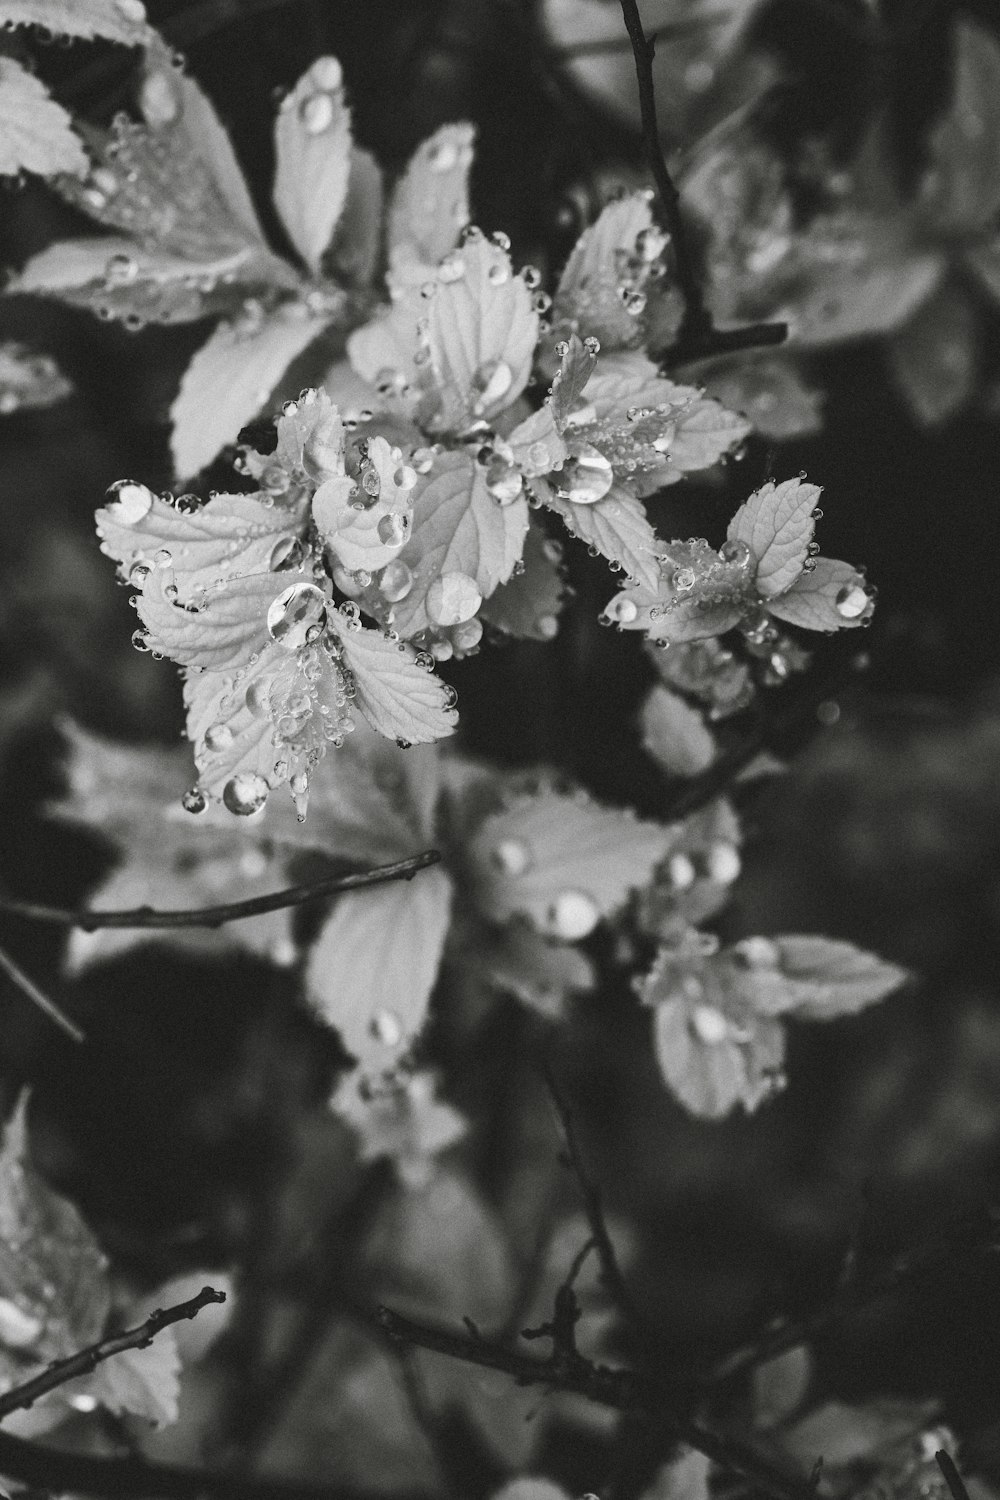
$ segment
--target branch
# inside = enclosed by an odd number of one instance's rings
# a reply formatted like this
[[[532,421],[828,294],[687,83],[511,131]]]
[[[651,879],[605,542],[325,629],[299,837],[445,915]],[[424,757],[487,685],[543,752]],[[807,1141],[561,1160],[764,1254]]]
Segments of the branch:
[[[18,966],[2,946],[0,949],[0,971],[4,972],[15,986],[75,1042],[82,1043],[85,1039],[84,1034],[32,980]]]
[[[248,917],[297,906],[338,893],[411,877],[419,871],[439,862],[442,856],[435,850],[428,850],[408,859],[350,874],[332,876],[242,901],[191,909],[157,910],[146,906],[123,910],[69,910],[21,900],[0,898],[0,913],[56,925],[78,927],[87,932],[110,928],[167,929],[197,926],[214,927]]]
[[[786,325],[777,323],[752,325],[745,328],[717,331],[705,300],[700,278],[689,243],[678,191],[666,163],[660,140],[652,66],[655,53],[655,38],[645,33],[636,0],[620,0],[623,17],[634,56],[640,108],[642,137],[648,164],[658,191],[662,223],[672,239],[676,277],[684,308],[676,341],[667,356],[673,362],[682,362],[749,347],[782,342],[788,333]]]
[[[36,1400],[69,1381],[93,1371],[99,1364],[117,1354],[150,1345],[154,1337],[167,1326],[186,1319],[193,1319],[206,1305],[225,1303],[226,1294],[206,1286],[193,1298],[165,1310],[157,1309],[139,1326],[121,1334],[109,1337],[67,1358],[53,1363],[39,1375],[0,1395],[0,1420],[18,1410],[30,1408]]]
[[[552,1391],[569,1392],[623,1413],[659,1412],[662,1400],[657,1383],[631,1370],[597,1365],[582,1357],[565,1361],[555,1354],[544,1361],[482,1339],[473,1331],[464,1334],[418,1323],[382,1306],[375,1313],[377,1323],[391,1340],[435,1352],[474,1365],[507,1373],[521,1386],[541,1385]],[[664,1419],[676,1442],[687,1444],[726,1469],[740,1473],[778,1500],[816,1500],[811,1482],[774,1465],[769,1459],[734,1436],[717,1434],[695,1422],[679,1417],[675,1421],[667,1414]]]
[[[970,1500],[969,1492],[959,1472],[950,1455],[944,1450],[940,1450],[935,1453],[935,1458],[954,1500]]]

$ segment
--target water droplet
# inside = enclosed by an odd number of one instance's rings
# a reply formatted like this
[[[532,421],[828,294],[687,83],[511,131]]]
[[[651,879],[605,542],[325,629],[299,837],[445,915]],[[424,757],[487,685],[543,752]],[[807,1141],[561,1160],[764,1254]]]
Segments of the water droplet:
[[[396,512],[392,512],[379,519],[376,530],[379,540],[386,546],[401,546],[406,540],[409,533],[410,521],[409,516]]]
[[[297,536],[286,536],[279,539],[272,550],[269,562],[270,571],[289,570],[298,568],[303,561],[304,553],[303,543]]]
[[[204,735],[204,743],[209,751],[214,752],[226,749],[233,743],[234,735],[233,730],[226,723],[216,723],[207,728]]]
[[[502,285],[510,280],[511,274],[509,265],[504,260],[495,260],[487,272],[488,280],[494,286]]]
[[[541,281],[541,273],[537,268],[531,265],[525,265],[521,270],[519,274],[523,283],[528,290],[534,291],[539,288]]]
[[[403,1039],[403,1029],[399,1018],[392,1010],[381,1010],[373,1017],[369,1028],[371,1036],[383,1045],[389,1047],[397,1047]]]
[[[669,860],[667,866],[667,872],[672,886],[677,890],[684,890],[693,885],[697,877],[693,862],[687,854],[681,852],[673,855]]]
[[[487,465],[485,479],[487,490],[501,505],[509,505],[520,497],[523,487],[523,479],[516,467],[501,456],[497,455],[491,458]]]
[[[836,595],[835,606],[837,612],[844,620],[853,620],[861,618],[870,607],[871,599],[865,588],[860,583],[852,583],[843,586]]]
[[[465,260],[457,251],[453,251],[446,255],[439,265],[437,274],[440,281],[444,283],[453,283],[463,278],[465,274]]]
[[[719,550],[719,556],[725,562],[743,567],[749,564],[752,555],[751,550],[746,542],[736,539],[725,540]]]
[[[411,590],[413,581],[412,572],[405,562],[397,559],[388,564],[382,571],[378,583],[379,591],[388,602],[396,603],[404,599]]]
[[[306,96],[301,102],[298,110],[299,118],[306,133],[312,136],[317,136],[328,130],[334,121],[335,113],[334,101],[328,92],[319,92]]]
[[[134,648],[142,652],[147,652],[151,649],[149,638],[146,632],[140,629],[136,629],[131,636],[131,643]]]
[[[632,317],[638,317],[645,311],[647,299],[645,292],[623,288],[620,294],[626,312]]]
[[[557,617],[553,614],[547,614],[539,617],[536,623],[536,627],[540,635],[545,639],[553,639],[558,633],[559,626]]]
[[[481,366],[474,379],[474,386],[481,392],[475,404],[475,410],[479,413],[483,412],[500,400],[508,393],[513,381],[513,373],[509,365],[502,360]]]
[[[137,588],[141,589],[152,570],[149,564],[145,562],[139,561],[134,564],[129,572],[128,579],[130,585]]]
[[[453,141],[445,139],[435,143],[428,152],[427,157],[428,165],[433,172],[442,174],[451,171],[459,164],[459,149]]]
[[[436,625],[443,626],[457,625],[469,620],[476,614],[482,602],[482,595],[474,579],[459,571],[448,571],[441,574],[431,583],[426,595],[426,608],[428,616]]]
[[[481,641],[483,633],[483,627],[481,622],[477,617],[458,624],[451,632],[454,650],[467,653],[475,649]]]
[[[135,281],[139,273],[139,266],[137,261],[132,257],[126,254],[115,254],[109,257],[105,267],[105,278],[108,283],[119,286],[127,285]]]
[[[268,633],[274,641],[288,651],[296,651],[309,642],[311,627],[324,625],[327,601],[321,589],[312,584],[300,583],[287,588],[273,600],[267,612],[266,622]]]
[[[223,791],[223,803],[229,811],[239,816],[251,816],[265,806],[269,791],[269,785],[262,776],[251,772],[241,772],[227,782]]]
[[[155,129],[168,125],[177,118],[180,108],[173,81],[166,73],[158,71],[147,74],[140,87],[139,94],[140,109],[147,123]]]
[[[695,587],[696,575],[692,568],[680,568],[675,571],[671,580],[674,588],[678,592],[688,592]]]
[[[8,1298],[0,1298],[0,1341],[9,1348],[14,1349],[28,1348],[36,1342],[42,1332],[44,1324],[42,1320],[29,1314]]]
[[[707,853],[705,862],[708,876],[714,883],[726,885],[732,883],[740,873],[741,861],[739,852],[735,845],[727,841],[719,841],[712,844]]]
[[[621,625],[628,625],[634,622],[638,617],[638,607],[632,599],[624,595],[620,595],[610,601],[605,610],[605,615],[611,620]]]
[[[595,928],[600,918],[600,913],[596,903],[590,895],[580,890],[568,890],[560,893],[546,910],[546,925],[550,934],[566,942],[578,941],[588,936]]]
[[[107,492],[113,519],[116,523],[128,526],[138,525],[150,511],[156,496],[145,486],[125,479],[112,485]]]
[[[197,816],[205,812],[207,807],[207,800],[200,788],[194,787],[185,792],[181,800],[183,809],[190,814]]]
[[[691,1029],[698,1040],[709,1046],[719,1045],[728,1039],[730,1030],[729,1023],[724,1014],[715,1007],[701,1004],[694,1007],[690,1019]]]
[[[592,443],[574,443],[574,449],[554,477],[556,491],[559,496],[577,504],[593,504],[603,499],[612,486],[614,477],[611,464]]]
[[[593,356],[599,355],[601,346],[600,342],[595,336],[589,336],[584,339],[583,344],[584,349]]]
[[[515,878],[525,874],[532,864],[530,848],[524,841],[516,839],[506,839],[498,843],[491,853],[492,862],[504,873]]]
[[[635,245],[636,252],[641,259],[648,263],[657,260],[664,250],[669,242],[669,236],[658,226],[650,225],[639,232],[636,238]]]
[[[780,951],[777,946],[771,939],[761,936],[754,936],[739,941],[735,946],[736,951],[749,968],[776,969],[780,967]]]

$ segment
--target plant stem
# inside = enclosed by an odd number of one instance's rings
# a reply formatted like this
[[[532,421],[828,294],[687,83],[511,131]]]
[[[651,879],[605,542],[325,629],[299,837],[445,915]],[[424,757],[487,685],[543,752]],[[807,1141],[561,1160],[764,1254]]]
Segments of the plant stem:
[[[4,948],[0,946],[0,969],[22,993],[75,1042],[82,1043],[85,1039],[84,1034],[34,982],[18,966]]]
[[[442,856],[435,850],[428,850],[408,859],[350,874],[332,876],[241,901],[191,909],[159,910],[145,906],[122,910],[71,910],[16,899],[0,898],[0,913],[56,925],[78,927],[87,932],[110,928],[161,929],[192,927],[215,927],[244,918],[301,905],[339,893],[411,877],[419,871],[439,862]]]
[[[0,1420],[18,1410],[30,1408],[40,1397],[82,1375],[90,1373],[101,1363],[119,1353],[148,1346],[159,1332],[171,1324],[195,1317],[206,1305],[224,1303],[226,1294],[206,1286],[195,1297],[165,1310],[156,1310],[140,1325],[119,1335],[115,1335],[98,1342],[67,1358],[53,1363],[42,1373],[0,1395]]]

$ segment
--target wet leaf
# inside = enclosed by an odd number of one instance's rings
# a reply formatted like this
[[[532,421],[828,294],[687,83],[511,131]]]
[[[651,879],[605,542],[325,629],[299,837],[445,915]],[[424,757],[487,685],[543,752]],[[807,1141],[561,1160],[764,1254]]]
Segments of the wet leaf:
[[[337,59],[329,56],[317,58],[281,103],[275,125],[276,167],[273,200],[294,245],[312,272],[317,273],[340,216],[347,195],[351,160],[350,116],[343,97],[342,70]]]
[[[47,177],[60,173],[84,175],[88,167],[87,157],[80,140],[73,132],[69,115],[53,100],[44,84],[13,59],[0,56],[0,176],[15,176],[24,171]]]

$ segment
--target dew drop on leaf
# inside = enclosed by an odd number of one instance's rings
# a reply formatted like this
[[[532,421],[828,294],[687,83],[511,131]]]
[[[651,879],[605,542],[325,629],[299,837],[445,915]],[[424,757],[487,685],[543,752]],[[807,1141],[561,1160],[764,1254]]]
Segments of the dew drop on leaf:
[[[375,1039],[387,1047],[394,1047],[399,1045],[403,1035],[403,1029],[398,1016],[390,1010],[378,1011],[370,1023],[370,1032]]]
[[[410,522],[409,517],[398,512],[392,512],[380,518],[376,528],[379,541],[388,546],[401,546],[405,541],[408,535]]]
[[[865,589],[860,584],[848,584],[841,588],[836,595],[835,606],[837,613],[846,620],[859,619],[869,607],[871,600]]]
[[[698,1005],[693,1010],[690,1020],[691,1028],[698,1040],[709,1046],[718,1045],[727,1040],[729,1033],[729,1024],[724,1014],[715,1007],[707,1005]]]
[[[521,495],[523,488],[523,479],[519,471],[501,456],[494,456],[487,464],[485,480],[487,491],[502,505],[510,505]]]
[[[378,588],[383,597],[390,603],[396,603],[405,598],[412,588],[413,578],[411,570],[406,563],[398,559],[391,562],[383,569],[379,579]]]
[[[683,853],[677,853],[671,857],[668,863],[667,870],[671,883],[676,890],[687,890],[695,881],[697,877],[694,865],[689,856]]]
[[[223,803],[229,811],[239,816],[250,816],[265,806],[269,791],[268,784],[261,775],[250,772],[241,772],[227,782],[223,791]]]
[[[44,1325],[42,1320],[25,1312],[13,1301],[7,1298],[0,1298],[0,1341],[9,1349],[21,1349],[28,1348],[36,1342],[42,1333]]]
[[[600,912],[593,898],[585,892],[577,890],[568,890],[560,893],[547,909],[546,916],[548,929],[551,934],[563,941],[572,942],[583,939],[593,931],[599,920]]]
[[[479,368],[474,379],[474,386],[481,393],[474,407],[477,412],[483,412],[506,395],[513,381],[513,372],[508,364],[502,360],[495,363],[489,362]]]
[[[449,140],[443,140],[436,143],[429,151],[427,160],[431,171],[442,174],[451,171],[457,166],[459,158],[458,148],[454,142]]]
[[[322,134],[330,128],[335,116],[334,102],[328,92],[318,92],[304,98],[299,106],[299,117],[303,127],[307,134],[315,136]]]
[[[738,877],[741,867],[741,859],[736,846],[726,841],[718,841],[710,846],[706,858],[706,867],[709,878],[717,884],[730,884]]]
[[[155,497],[152,491],[145,486],[129,480],[122,480],[111,486],[107,492],[113,519],[117,524],[128,526],[138,525],[150,511]]]
[[[234,737],[232,729],[226,723],[216,723],[207,728],[204,735],[204,742],[209,752],[218,752],[228,748],[232,744]]]
[[[622,625],[629,625],[638,618],[638,608],[634,601],[626,597],[622,596],[609,602],[604,614],[611,620]]]
[[[746,542],[738,539],[731,539],[724,542],[719,550],[719,557],[725,562],[743,567],[750,563],[752,553]]]
[[[558,633],[559,626],[557,617],[552,614],[547,614],[540,617],[536,623],[536,628],[544,639],[553,639]]]
[[[559,496],[576,504],[593,504],[603,499],[610,489],[614,479],[612,467],[607,458],[592,444],[580,442],[574,445],[574,449],[555,476],[556,491]]]
[[[473,650],[479,643],[483,634],[483,626],[479,619],[473,618],[456,626],[452,632],[452,639],[455,650],[466,652]]]
[[[181,800],[183,809],[194,816],[204,813],[207,807],[207,800],[203,792],[197,786],[185,792]]]
[[[528,845],[521,840],[513,839],[504,839],[492,851],[492,860],[504,873],[513,877],[521,876],[531,867],[531,853]]]
[[[142,83],[139,93],[139,102],[142,113],[148,124],[155,129],[168,125],[176,119],[180,108],[179,101],[172,81],[166,73],[157,71],[148,74]]]
[[[780,953],[778,947],[771,939],[761,936],[754,936],[739,941],[734,947],[748,968],[775,969],[780,966]]]
[[[268,609],[266,620],[268,633],[275,642],[286,650],[294,652],[309,642],[313,627],[322,627],[325,617],[327,600],[322,590],[313,584],[299,583],[286,589],[274,599]]]
[[[272,551],[269,563],[270,571],[290,570],[298,567],[302,563],[304,552],[303,545],[299,537],[283,537],[275,545]]]
[[[108,283],[118,286],[128,285],[137,279],[139,272],[138,262],[132,257],[126,254],[115,254],[109,257],[105,267],[105,278]]]
[[[426,601],[427,614],[434,623],[440,626],[458,625],[471,620],[478,610],[482,602],[482,595],[474,579],[459,571],[450,571],[440,574],[431,584],[427,592]]]

